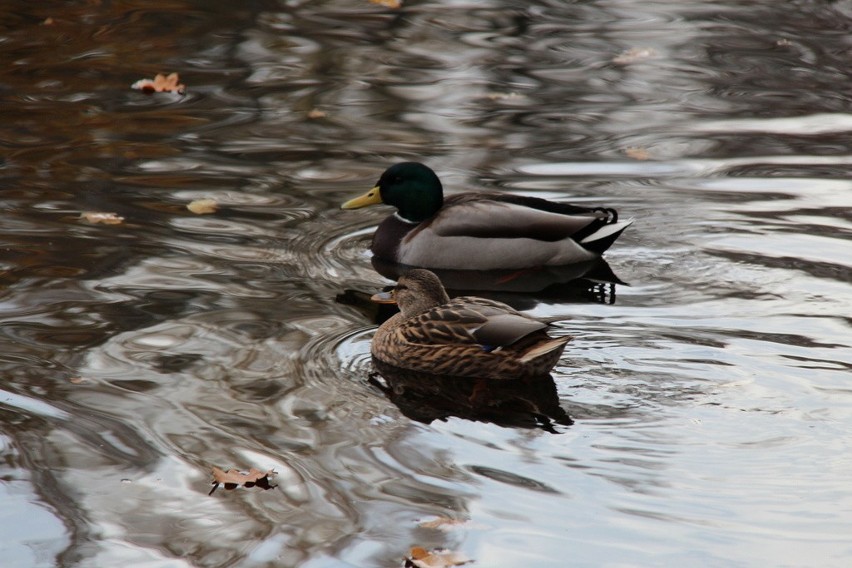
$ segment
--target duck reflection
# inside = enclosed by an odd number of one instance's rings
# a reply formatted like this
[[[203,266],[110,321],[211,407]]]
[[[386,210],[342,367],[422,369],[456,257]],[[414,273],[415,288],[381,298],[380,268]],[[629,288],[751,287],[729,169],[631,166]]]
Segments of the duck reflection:
[[[453,416],[469,420],[493,423],[504,427],[537,428],[557,434],[556,425],[569,426],[574,422],[560,405],[555,383],[550,375],[527,379],[509,380],[496,380],[443,376],[403,369],[386,364],[374,357],[373,362],[377,373],[370,378],[370,382],[379,389],[410,419],[427,424],[437,420],[445,420]]]
[[[451,270],[432,270],[440,279],[450,297],[475,295],[503,302],[519,310],[533,309],[540,301],[559,302],[575,302],[609,304],[616,303],[616,285],[629,285],[618,278],[603,258],[592,261],[566,266],[532,268],[519,270],[479,271]],[[369,299],[373,294],[347,288],[335,297],[338,303],[355,306],[362,311],[375,323],[380,324],[398,311],[395,305],[377,304]],[[373,258],[372,263],[377,272],[388,279],[398,280],[399,276],[414,267],[386,262]]]
[[[615,286],[627,284],[618,278],[605,260],[601,258],[589,261],[563,266],[546,266],[514,270],[491,270],[487,271],[430,269],[441,281],[451,297],[472,294],[502,301],[518,309],[529,309],[542,300],[557,301],[575,301],[611,304],[615,303]],[[373,257],[371,261],[375,270],[384,277],[393,280],[414,267],[384,261]]]

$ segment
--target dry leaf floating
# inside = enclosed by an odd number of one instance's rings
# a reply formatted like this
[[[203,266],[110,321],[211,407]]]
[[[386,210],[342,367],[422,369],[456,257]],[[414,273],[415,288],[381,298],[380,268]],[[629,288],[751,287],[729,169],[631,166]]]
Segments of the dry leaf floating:
[[[80,219],[93,224],[103,224],[114,225],[121,224],[124,220],[124,218],[115,213],[107,212],[84,212],[80,214]]]
[[[221,483],[226,490],[232,490],[240,486],[250,488],[256,486],[265,490],[275,487],[269,483],[269,478],[275,475],[276,471],[270,470],[265,472],[252,468],[248,472],[244,472],[234,469],[224,471],[216,467],[212,467],[213,481],[213,486],[208,495],[212,495]]]
[[[327,113],[317,108],[314,108],[308,112],[308,117],[312,119],[326,118],[327,114]]]
[[[492,92],[485,95],[484,94],[485,98],[495,101],[521,99],[525,97],[521,94],[516,92],[510,92],[506,93],[500,92]]]
[[[181,95],[185,94],[186,88],[184,84],[179,83],[179,77],[178,73],[172,73],[168,75],[157,74],[153,80],[149,79],[142,79],[134,82],[131,88],[147,93],[162,92],[174,92]]]
[[[449,517],[439,517],[432,520],[419,522],[418,526],[422,528],[446,531],[452,530],[452,529],[469,525],[469,521],[465,520],[448,518]]]
[[[653,48],[641,47],[635,47],[625,51],[613,58],[612,62],[618,65],[627,65],[635,62],[652,58],[656,56],[657,52]]]
[[[624,151],[627,156],[633,159],[638,160],[646,160],[650,159],[651,155],[647,149],[639,147],[627,147]]]
[[[400,8],[402,4],[402,0],[370,0],[371,3],[381,5],[385,7],[395,9]]]
[[[446,568],[464,565],[473,561],[460,553],[448,550],[437,550],[427,551],[425,548],[417,546],[411,548],[409,557],[405,558],[405,568]]]
[[[191,212],[198,215],[215,213],[218,208],[218,203],[213,199],[205,198],[207,199],[200,199],[192,201],[187,205],[187,209]]]

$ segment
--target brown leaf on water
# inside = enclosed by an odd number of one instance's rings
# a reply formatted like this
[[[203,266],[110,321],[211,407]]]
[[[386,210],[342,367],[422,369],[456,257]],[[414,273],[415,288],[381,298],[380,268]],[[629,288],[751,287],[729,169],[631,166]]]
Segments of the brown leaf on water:
[[[402,4],[402,0],[370,0],[370,2],[374,4],[378,4],[386,7],[395,9],[400,8]]]
[[[215,213],[218,208],[218,204],[214,199],[206,198],[192,201],[187,205],[187,209],[193,213],[199,215]]]
[[[212,469],[213,477],[213,487],[207,495],[211,495],[221,483],[226,490],[231,490],[241,486],[248,488],[257,486],[265,490],[275,487],[269,484],[269,478],[277,473],[271,469],[265,472],[252,468],[248,472],[244,472],[234,469],[224,471],[214,466]]]
[[[84,212],[80,214],[80,219],[93,224],[103,224],[114,225],[123,223],[124,218],[115,213],[107,212]]]
[[[627,147],[624,151],[627,156],[633,159],[638,160],[647,160],[651,157],[650,153],[647,149],[639,147]]]
[[[510,92],[506,93],[502,92],[491,92],[485,94],[484,97],[490,100],[498,101],[499,100],[506,100],[521,99],[526,98],[522,94],[515,92]]]
[[[76,376],[74,377],[69,377],[68,381],[73,384],[82,384],[88,382],[87,379],[86,379],[82,377]]]
[[[54,18],[50,17],[47,17],[42,23],[42,25],[49,26],[54,24],[55,22]]]
[[[309,118],[314,119],[325,118],[327,115],[327,113],[317,108],[313,108],[315,109],[310,110],[307,115]]]
[[[185,94],[186,87],[178,82],[179,78],[178,73],[172,73],[168,75],[157,74],[153,80],[149,79],[142,79],[132,84],[131,88],[142,91],[146,93],[163,92],[174,92],[181,95]]]
[[[613,58],[612,62],[618,65],[627,65],[639,61],[655,57],[658,53],[653,48],[641,47],[635,47],[625,51]]]
[[[419,527],[423,528],[440,530],[444,531],[448,531],[461,526],[468,525],[469,521],[465,520],[448,518],[449,517],[439,517],[429,521],[422,521],[418,523]]]
[[[409,555],[405,560],[405,568],[447,568],[467,564],[474,561],[455,551],[436,549],[429,551],[422,547],[417,546],[411,548]]]

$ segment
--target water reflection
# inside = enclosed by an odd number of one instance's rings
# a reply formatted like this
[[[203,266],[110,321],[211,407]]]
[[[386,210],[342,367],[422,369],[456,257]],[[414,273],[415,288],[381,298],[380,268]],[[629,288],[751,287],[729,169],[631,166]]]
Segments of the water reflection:
[[[566,266],[550,266],[516,270],[498,270],[484,271],[433,269],[444,285],[451,297],[466,295],[482,295],[508,303],[517,309],[529,309],[539,301],[555,301],[559,302],[588,301],[609,304],[615,303],[615,284],[626,285],[614,273],[607,262],[603,258]],[[387,278],[394,280],[412,267],[388,262],[372,257],[371,263],[378,273]]]
[[[627,285],[616,276],[603,258],[589,262],[557,267],[541,267],[533,269],[491,271],[433,270],[443,283],[450,297],[475,295],[503,302],[519,310],[528,310],[543,302],[552,303],[566,303],[589,302],[601,304],[614,304],[616,300],[616,285]],[[365,314],[371,322],[380,324],[397,311],[394,305],[380,304],[370,301],[371,292],[347,288],[336,295],[336,301],[342,304],[355,306]],[[378,273],[387,278],[395,281],[411,267],[379,260],[373,257],[371,263]]]
[[[475,421],[488,422],[507,427],[538,428],[551,433],[557,433],[555,425],[569,426],[574,423],[560,404],[555,384],[551,375],[522,380],[493,380],[443,376],[406,370],[383,363],[374,357],[372,362],[385,384],[380,383],[375,377],[370,380],[408,417],[419,422],[430,423],[435,420],[444,420],[452,416]]]

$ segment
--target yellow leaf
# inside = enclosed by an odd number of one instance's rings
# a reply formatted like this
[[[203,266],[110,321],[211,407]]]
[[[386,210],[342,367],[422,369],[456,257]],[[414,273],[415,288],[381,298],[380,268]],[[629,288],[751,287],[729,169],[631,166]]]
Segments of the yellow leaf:
[[[208,199],[200,199],[192,201],[187,205],[187,209],[193,213],[200,215],[214,213],[218,207],[218,203],[213,199],[206,198]]]
[[[421,559],[427,557],[429,554],[425,548],[421,547],[412,547],[410,553],[410,559]]]

